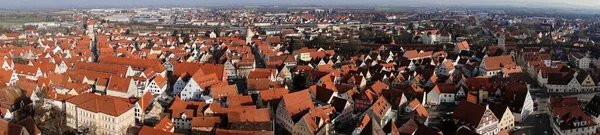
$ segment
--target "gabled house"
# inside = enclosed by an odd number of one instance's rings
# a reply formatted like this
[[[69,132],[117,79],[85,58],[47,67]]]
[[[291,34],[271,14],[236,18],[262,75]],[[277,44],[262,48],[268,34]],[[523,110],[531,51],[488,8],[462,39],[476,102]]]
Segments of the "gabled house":
[[[43,76],[43,72],[42,71],[39,67],[26,65],[19,64],[15,64],[14,69],[15,69],[15,73],[19,75],[19,76],[23,76],[30,80],[37,80],[38,77],[42,77]]]
[[[489,106],[484,106],[480,105],[464,100],[462,100],[456,108],[456,110],[452,116],[453,121],[456,125],[461,126],[465,126],[479,134],[493,135],[499,132],[500,130],[498,127],[499,120],[489,108]]]
[[[492,104],[488,104],[490,109],[499,120],[498,128],[501,130],[503,130],[512,131],[515,126],[514,116],[512,112],[510,110],[508,106],[502,104],[490,103]]]
[[[456,94],[456,88],[454,84],[440,83],[436,83],[432,90],[428,93],[427,94],[427,103],[430,105],[438,105],[444,103],[453,103],[455,102]]]
[[[0,134],[5,135],[30,135],[26,128],[18,124],[9,122],[9,121],[2,119],[0,119]]]
[[[335,109],[331,106],[327,105],[329,106],[321,106],[309,111],[310,112],[306,114],[296,123],[295,124],[293,128],[294,129],[293,134],[302,135],[309,135],[328,134],[332,134],[334,133],[333,126],[331,122],[332,116],[334,116],[330,114],[335,114]]]
[[[167,110],[167,112],[170,112],[171,116],[171,121],[173,122],[175,130],[190,130],[192,127],[192,119],[195,117],[202,116],[205,108],[206,108],[207,104],[205,102],[189,101],[184,101],[179,98],[180,97],[175,97],[175,98],[172,104]]]
[[[511,55],[502,55],[504,56],[485,57],[480,65],[484,72],[483,73],[484,75],[489,77],[497,75],[500,73],[501,73],[504,68],[510,69],[517,68],[517,66],[513,59]]]
[[[315,108],[314,104],[313,104],[308,90],[304,90],[292,93],[283,96],[282,100],[279,104],[276,111],[276,117],[275,121],[277,125],[289,132],[292,133],[294,132],[294,125],[307,113]]]
[[[345,127],[349,125],[348,123],[354,120],[353,115],[354,109],[353,102],[350,100],[343,99],[338,97],[333,97],[331,101],[331,105],[333,106],[335,110],[334,115],[338,116],[334,118],[333,117],[332,124],[334,125],[338,128],[342,128]]]
[[[454,64],[450,61],[445,61],[441,63],[437,66],[436,73],[438,75],[448,76],[453,74],[456,68],[455,68]]]
[[[594,81],[588,72],[584,71],[579,71],[579,72],[575,78],[579,84],[579,91],[582,92],[592,92],[596,91],[596,85],[594,82]]]
[[[19,79],[17,74],[16,74],[14,70],[6,70],[0,69],[0,83],[6,84],[6,86],[9,86],[16,83]]]
[[[582,134],[592,134],[596,132],[597,127],[597,123],[588,115],[584,111],[581,105],[577,101],[577,97],[565,98],[567,97],[556,97],[549,99],[549,114],[551,118],[550,124],[552,128],[553,133],[559,135]]]
[[[136,122],[141,122],[142,119],[142,115],[145,115],[144,119],[148,119],[149,117],[150,116],[146,115],[151,108],[155,100],[150,92],[147,92],[141,96],[139,100],[135,103],[135,114]]]
[[[468,51],[470,50],[470,46],[468,42],[466,40],[464,41],[463,41],[455,43],[454,51],[455,53],[459,53],[461,51],[466,50],[464,51]]]
[[[161,76],[155,76],[146,86],[144,91],[146,92],[150,92],[154,95],[161,95],[166,91],[168,86],[167,79]]]
[[[589,57],[587,56],[578,52],[573,52],[568,55],[568,59],[570,63],[576,66],[581,69],[588,69],[591,61]]]
[[[138,90],[137,86],[133,80],[133,78],[125,78],[111,77],[108,82],[107,86],[106,87],[106,94],[112,96],[124,98],[134,97],[138,97],[141,95],[137,95]]]
[[[202,74],[204,73],[196,72],[198,73],[194,74],[181,92],[180,95],[181,99],[185,101],[192,100],[201,100],[201,96],[202,96],[204,91],[210,86],[216,84],[220,82],[220,79],[218,79],[215,73],[206,75]]]
[[[585,107],[584,110],[586,114],[590,116],[593,120],[593,121],[597,123],[600,122],[600,95],[598,95],[596,94],[588,103]]]
[[[391,104],[389,104],[385,98],[386,97],[379,97],[377,101],[371,105],[372,106],[368,109],[367,109],[363,115],[369,115],[369,117],[373,118],[374,122],[379,123],[377,124],[384,125],[388,123],[386,122],[394,121],[396,118],[397,112],[391,109]]]
[[[0,118],[4,119],[5,120],[12,120],[13,118],[13,116],[9,109],[0,107]]]

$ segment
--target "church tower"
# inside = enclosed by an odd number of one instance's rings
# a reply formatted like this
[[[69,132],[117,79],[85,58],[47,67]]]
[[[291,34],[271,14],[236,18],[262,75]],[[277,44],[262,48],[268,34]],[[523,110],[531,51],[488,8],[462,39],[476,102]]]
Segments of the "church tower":
[[[500,34],[498,37],[497,42],[499,43],[497,43],[499,48],[504,49],[502,50],[506,51],[505,44],[505,36],[504,34]]]
[[[252,38],[254,35],[254,33],[252,31],[251,26],[247,26],[246,42],[248,44],[250,44],[252,42]]]

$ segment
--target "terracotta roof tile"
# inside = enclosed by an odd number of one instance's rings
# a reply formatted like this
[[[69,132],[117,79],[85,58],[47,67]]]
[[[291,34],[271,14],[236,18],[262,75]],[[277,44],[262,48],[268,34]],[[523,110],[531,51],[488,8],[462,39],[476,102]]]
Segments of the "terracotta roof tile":
[[[34,118],[28,117],[18,122],[18,124],[22,126],[28,130],[29,134],[34,135],[41,134],[41,132],[37,125],[33,119]]]
[[[193,128],[198,127],[215,127],[217,123],[218,124],[222,122],[221,121],[220,117],[208,116],[201,116],[199,117],[193,117],[191,123],[191,125]]]
[[[227,98],[229,105],[229,107],[246,106],[252,105],[254,104],[251,96],[236,95],[232,95]]]
[[[130,104],[127,99],[124,99],[110,96],[102,95],[98,95],[90,93],[85,93],[80,95],[79,95],[69,99],[66,101],[78,106],[79,108],[87,110],[93,112],[100,112],[114,116],[118,116],[131,109],[135,106],[131,104]]]
[[[232,130],[217,128],[216,131],[216,135],[274,135],[274,132],[272,131],[255,131],[237,130]]]
[[[145,126],[137,133],[140,135],[180,135],[182,134],[174,133],[170,132],[161,130],[160,129],[156,129],[146,126]]]
[[[285,104],[285,108],[287,109],[289,117],[290,116],[294,116],[303,112],[314,109],[314,105],[310,96],[310,93],[306,90],[291,93],[283,96],[283,99],[282,99]]]
[[[259,109],[253,108],[255,109],[246,109],[234,111],[227,113],[229,123],[240,122],[266,122],[271,121],[269,110],[270,109],[265,108]]]
[[[237,86],[235,85],[226,85],[228,86],[216,87],[211,88],[210,92],[213,98],[218,99],[229,96],[238,95],[238,93]]]
[[[483,61],[485,64],[485,66],[486,70],[490,71],[493,70],[499,70],[503,68],[514,68],[516,67],[516,63],[513,60],[511,55],[502,55],[504,56],[487,57],[483,59]]]
[[[174,125],[172,121],[171,120],[168,116],[163,117],[157,124],[156,124],[154,128],[160,130],[167,131],[167,132],[171,131],[174,127]]]
[[[260,96],[263,101],[268,101],[281,99],[283,96],[288,94],[289,92],[289,90],[284,88],[274,88],[276,89],[269,90],[265,90],[260,92]]]

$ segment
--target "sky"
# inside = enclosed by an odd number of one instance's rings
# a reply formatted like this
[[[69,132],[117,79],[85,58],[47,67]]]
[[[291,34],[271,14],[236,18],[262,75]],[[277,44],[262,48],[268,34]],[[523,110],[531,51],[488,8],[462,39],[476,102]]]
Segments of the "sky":
[[[574,6],[585,6],[600,9],[600,0],[0,0],[0,8],[9,9],[53,8],[85,7],[86,8],[114,6],[130,6],[134,7],[149,6],[159,6],[163,5],[168,6],[180,5],[185,6],[203,6],[201,5],[212,6],[241,5],[326,5],[330,6],[341,5],[359,5],[382,6],[425,6],[430,4],[445,5],[511,5],[528,4],[554,6],[552,5],[561,6],[567,5]]]

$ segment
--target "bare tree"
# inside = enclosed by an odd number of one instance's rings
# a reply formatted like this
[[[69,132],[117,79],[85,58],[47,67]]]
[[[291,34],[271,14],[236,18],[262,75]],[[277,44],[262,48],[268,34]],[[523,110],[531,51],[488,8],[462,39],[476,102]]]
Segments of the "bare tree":
[[[79,128],[81,132],[81,134],[90,135],[97,135],[97,126],[94,124],[90,124],[92,125],[86,125],[82,126]]]
[[[53,105],[49,106],[45,106],[47,99],[49,98],[47,92],[43,90],[41,90],[35,93],[39,99],[35,101],[35,104],[33,108],[34,112],[34,119],[38,125],[38,128],[47,134],[61,134],[67,131],[71,130],[67,125],[67,118],[69,117],[66,113],[56,106]]]

